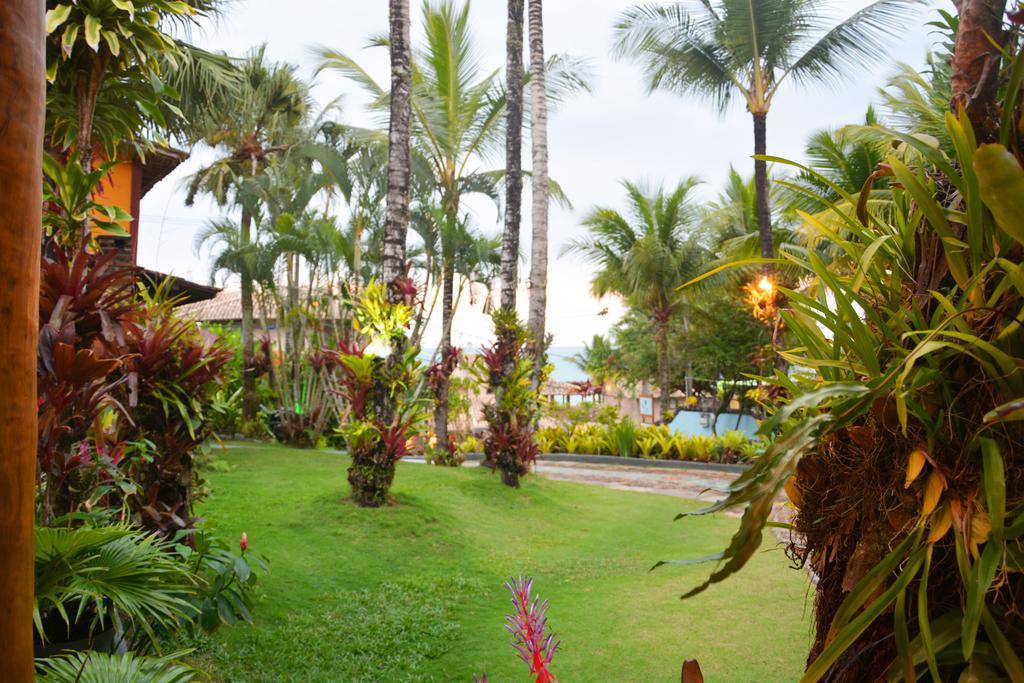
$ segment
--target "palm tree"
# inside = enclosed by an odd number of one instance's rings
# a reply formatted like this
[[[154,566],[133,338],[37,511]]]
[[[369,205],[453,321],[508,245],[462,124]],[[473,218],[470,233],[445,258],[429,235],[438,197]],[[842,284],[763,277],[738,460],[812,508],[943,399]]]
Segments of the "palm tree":
[[[743,99],[753,119],[757,212],[761,257],[770,258],[773,254],[767,163],[762,157],[766,152],[766,118],[778,90],[789,78],[803,84],[834,84],[857,73],[858,68],[884,55],[883,39],[903,28],[910,13],[921,0],[878,0],[828,29],[826,8],[817,0],[721,0],[700,2],[637,6],[622,13],[615,24],[617,54],[639,59],[645,68],[649,90],[661,89],[707,97],[723,112],[738,93]]]
[[[959,0],[956,4],[959,15],[959,22],[954,51],[951,62],[951,79],[952,95],[950,105],[954,112],[964,107],[979,140],[983,142],[993,142],[997,136],[999,128],[999,115],[995,103],[999,80],[998,76],[1002,53],[1001,45],[1004,41],[1003,18],[1006,8],[1007,0]]]
[[[0,204],[5,208],[1,222],[5,236],[5,247],[0,252],[0,276],[6,284],[0,288],[0,341],[5,351],[4,371],[6,387],[0,400],[0,438],[5,447],[4,467],[0,468],[0,581],[4,585],[5,605],[0,612],[0,635],[6,651],[0,659],[0,680],[23,681],[33,680],[32,635],[33,593],[33,498],[38,438],[36,388],[40,241],[44,112],[43,4],[34,0],[6,0],[0,4],[0,92],[4,93],[5,105],[0,110],[0,168],[4,169],[4,182],[0,184]]]
[[[389,0],[390,38],[389,42],[391,79],[388,145],[388,172],[383,257],[383,279],[388,288],[389,299],[395,304],[401,299],[394,282],[404,274],[406,245],[409,215],[411,160],[411,93],[413,84],[409,0]]]
[[[598,385],[602,385],[615,374],[612,364],[614,362],[615,348],[609,340],[601,335],[594,335],[590,343],[584,342],[584,347],[582,351],[572,355],[567,360],[584,373]]]
[[[468,2],[458,9],[453,2],[447,0],[437,3],[426,2],[423,8],[426,48],[418,51],[411,63],[412,140],[417,157],[422,156],[431,168],[442,216],[429,222],[439,229],[438,235],[454,235],[462,223],[462,197],[477,192],[497,200],[499,174],[478,170],[479,161],[494,145],[500,134],[501,115],[505,107],[505,98],[496,72],[482,74],[470,31]],[[442,256],[439,262],[442,294],[442,337],[440,345],[443,363],[453,352],[450,333],[454,313],[455,263],[456,243],[441,239],[438,244]],[[333,69],[356,81],[375,98],[378,106],[386,104],[390,96],[354,60],[340,52],[323,48],[318,51],[323,59],[322,68]],[[435,405],[435,424],[439,443],[447,444],[448,401],[445,380]]]
[[[186,204],[191,205],[199,193],[209,194],[221,206],[233,203],[241,208],[240,239],[243,245],[251,241],[254,204],[246,199],[246,182],[265,172],[274,156],[281,154],[306,134],[302,126],[308,114],[311,101],[307,86],[297,78],[294,66],[269,62],[265,55],[265,46],[260,46],[249,53],[240,65],[243,75],[241,87],[236,99],[224,100],[222,108],[208,109],[202,118],[194,122],[193,142],[204,142],[219,152],[218,158],[208,166],[197,171],[189,178]],[[257,401],[252,364],[255,353],[253,328],[253,280],[243,271],[240,278],[242,312],[241,329],[243,364],[243,419],[249,422],[256,417]]]
[[[597,207],[582,220],[590,233],[587,237],[570,242],[561,253],[576,253],[599,267],[591,284],[595,296],[618,294],[651,318],[656,326],[658,355],[661,416],[667,416],[669,410],[670,370],[669,328],[672,320],[685,309],[686,302],[678,287],[698,274],[706,259],[707,253],[694,236],[697,213],[691,193],[699,180],[690,176],[668,191],[661,187],[651,193],[633,182],[623,181],[630,210],[626,216],[611,208]]]
[[[529,310],[528,325],[531,332],[533,356],[533,388],[539,388],[542,370],[545,363],[546,331],[546,302],[548,255],[549,184],[546,73],[543,27],[543,11],[542,0],[529,0],[528,13],[530,65],[532,174],[532,218],[531,269],[529,279]]]
[[[516,305],[517,273],[521,217],[522,179],[521,150],[523,118],[522,112],[524,71],[522,58],[523,42],[524,0],[507,0],[506,63],[506,82],[508,91],[506,112],[506,192],[505,219],[501,255],[501,307],[513,311]]]

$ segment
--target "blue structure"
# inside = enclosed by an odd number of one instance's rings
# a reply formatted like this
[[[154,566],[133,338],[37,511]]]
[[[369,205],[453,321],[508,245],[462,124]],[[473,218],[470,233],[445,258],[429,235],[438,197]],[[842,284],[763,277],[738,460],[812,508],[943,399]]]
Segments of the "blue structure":
[[[689,410],[679,410],[669,424],[669,428],[674,432],[692,436],[696,435],[711,436],[712,432],[711,426],[714,420],[714,413]],[[757,420],[749,415],[730,412],[723,412],[719,417],[717,425],[717,431],[719,435],[729,431],[741,431],[750,439],[754,439],[759,425]]]

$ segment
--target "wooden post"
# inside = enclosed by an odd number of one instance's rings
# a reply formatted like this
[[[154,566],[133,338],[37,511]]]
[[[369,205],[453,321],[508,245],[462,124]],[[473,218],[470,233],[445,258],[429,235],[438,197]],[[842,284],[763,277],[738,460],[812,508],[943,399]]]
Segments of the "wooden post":
[[[19,683],[33,681],[32,611],[34,574],[33,549],[33,501],[37,434],[36,371],[41,221],[41,167],[45,87],[44,1],[40,0],[1,0],[0,5],[0,203],[0,231],[4,244],[0,252],[0,405],[0,644],[0,681]]]

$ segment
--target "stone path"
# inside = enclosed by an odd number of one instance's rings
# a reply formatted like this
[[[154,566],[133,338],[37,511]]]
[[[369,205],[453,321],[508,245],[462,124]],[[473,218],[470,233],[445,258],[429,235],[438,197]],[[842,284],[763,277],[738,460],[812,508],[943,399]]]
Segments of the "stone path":
[[[607,466],[585,463],[552,463],[538,462],[535,472],[550,479],[599,485],[615,489],[659,494],[691,499],[714,501],[721,498],[727,486],[737,474],[685,469],[661,469],[617,466]]]

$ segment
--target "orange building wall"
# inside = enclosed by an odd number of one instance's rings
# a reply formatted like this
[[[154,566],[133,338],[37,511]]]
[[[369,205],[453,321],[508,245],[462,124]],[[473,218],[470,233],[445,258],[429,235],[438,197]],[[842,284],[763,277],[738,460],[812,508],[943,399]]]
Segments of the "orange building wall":
[[[98,192],[94,196],[95,202],[107,206],[116,206],[132,215],[131,221],[121,221],[121,226],[130,236],[128,248],[130,251],[132,264],[136,263],[140,203],[141,197],[142,167],[137,159],[120,162],[111,168],[101,181]],[[101,237],[111,235],[108,231],[94,227],[94,234]],[[97,154],[97,163],[102,163],[104,159],[102,154]]]

